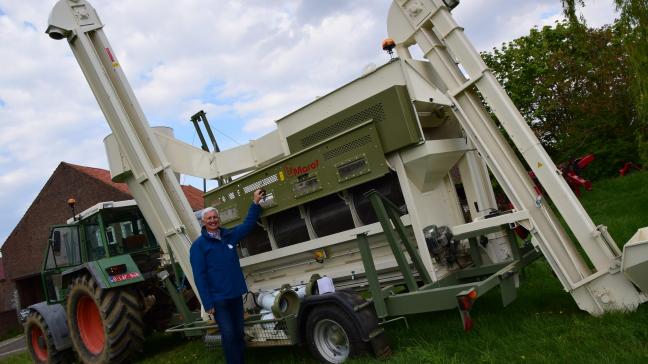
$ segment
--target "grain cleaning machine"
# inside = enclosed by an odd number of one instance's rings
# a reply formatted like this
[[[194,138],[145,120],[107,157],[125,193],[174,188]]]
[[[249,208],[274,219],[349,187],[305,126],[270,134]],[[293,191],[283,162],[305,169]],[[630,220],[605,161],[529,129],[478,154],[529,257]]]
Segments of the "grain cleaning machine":
[[[530,128],[449,12],[458,0],[394,0],[389,13],[387,50],[395,49],[398,56],[380,67],[366,69],[361,77],[276,121],[276,130],[237,148],[211,153],[152,130],[105,35],[95,10],[84,0],[60,0],[51,12],[47,33],[54,39],[67,39],[114,133],[105,140],[113,179],[127,183],[163,251],[164,259],[177,261],[193,285],[187,252],[200,229],[178,184],[176,173],[232,181],[205,193],[205,204],[219,209],[224,226],[237,225],[245,215],[254,189],[265,188],[264,211],[256,229],[239,247],[240,261],[253,293],[313,284],[312,275],[330,278],[337,288],[370,288],[371,300],[341,299],[340,306],[350,317],[370,306],[381,322],[407,314],[459,307],[466,329],[472,324],[467,313],[474,299],[499,284],[505,305],[515,298],[520,269],[542,254],[580,308],[596,316],[605,312],[633,310],[646,299],[647,260],[645,234],[639,231],[623,255],[604,227],[593,223]],[[338,324],[348,336],[337,335],[308,302],[317,302],[327,295],[309,295],[302,302],[295,331],[305,333],[324,359],[333,362],[354,352],[348,328]],[[491,184],[491,174],[514,206],[508,211],[498,210]],[[539,195],[526,170],[532,170],[547,194]],[[366,343],[377,333],[354,323]],[[414,60],[409,50],[417,45],[424,58]],[[526,239],[517,239],[512,229],[517,229]],[[406,293],[398,293],[397,284],[406,287]]]

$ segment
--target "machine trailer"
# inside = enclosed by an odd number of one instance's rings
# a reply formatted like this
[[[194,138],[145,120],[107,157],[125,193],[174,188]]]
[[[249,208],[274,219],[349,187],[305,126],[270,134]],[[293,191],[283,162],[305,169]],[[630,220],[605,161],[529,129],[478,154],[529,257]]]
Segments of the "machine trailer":
[[[389,12],[387,50],[394,49],[399,57],[276,121],[277,129],[247,144],[229,150],[208,152],[152,130],[102,29],[98,14],[86,0],[60,0],[51,11],[47,32],[51,38],[67,40],[113,132],[105,141],[112,178],[127,184],[160,247],[162,266],[178,264],[193,287],[193,279],[188,257],[190,243],[199,235],[199,225],[179,187],[176,172],[226,182],[205,194],[205,205],[218,207],[224,227],[240,223],[255,189],[266,189],[263,214],[255,231],[240,244],[239,257],[250,289],[265,311],[247,307],[256,313],[246,323],[250,346],[308,344],[316,358],[334,364],[366,350],[380,356],[389,352],[380,325],[408,314],[458,308],[466,330],[472,326],[469,311],[475,299],[499,285],[504,306],[515,299],[521,268],[543,255],[564,287],[581,309],[597,316],[610,311],[632,311],[648,299],[648,229],[643,228],[620,250],[604,226],[594,224],[540,143],[450,13],[459,1],[441,0],[394,0]],[[510,211],[498,211],[489,174],[495,178],[513,205]],[[79,356],[85,363],[121,350],[106,339],[93,354]],[[201,321],[173,327],[169,331],[209,330],[208,338],[219,339],[214,327]],[[409,51],[411,46],[419,46],[425,60],[414,60]],[[92,277],[93,271],[78,269],[61,274]],[[547,196],[539,194],[527,171],[531,170]],[[352,291],[369,287],[370,299],[364,299]],[[87,351],[82,340],[74,348],[77,353]],[[518,239],[512,229],[523,232],[525,239]],[[101,311],[96,326],[105,325]]]

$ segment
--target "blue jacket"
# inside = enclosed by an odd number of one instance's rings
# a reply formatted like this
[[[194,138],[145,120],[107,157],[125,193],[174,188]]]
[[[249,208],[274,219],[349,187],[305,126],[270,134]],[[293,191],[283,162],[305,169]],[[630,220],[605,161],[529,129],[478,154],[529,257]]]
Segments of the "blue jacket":
[[[203,305],[206,311],[214,307],[215,301],[239,297],[247,292],[247,288],[237,253],[236,246],[254,227],[261,211],[261,207],[253,202],[243,223],[231,229],[220,228],[220,240],[210,237],[205,228],[202,229],[201,236],[196,239],[190,249],[190,257],[195,283]]]

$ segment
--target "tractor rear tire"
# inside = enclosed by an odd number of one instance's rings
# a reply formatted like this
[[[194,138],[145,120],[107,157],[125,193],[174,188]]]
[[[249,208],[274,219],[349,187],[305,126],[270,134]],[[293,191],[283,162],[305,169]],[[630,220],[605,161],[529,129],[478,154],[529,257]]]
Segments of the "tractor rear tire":
[[[70,349],[58,351],[55,347],[52,335],[47,324],[41,314],[37,312],[31,312],[27,318],[24,325],[25,329],[25,338],[28,351],[34,363],[43,364],[56,364],[71,363],[73,356]]]
[[[75,278],[69,289],[66,308],[68,325],[72,344],[79,359],[84,363],[91,364],[123,363],[137,353],[142,351],[144,337],[143,308],[137,292],[130,287],[123,287],[106,290],[100,288],[94,278],[85,275]]]
[[[361,338],[358,328],[353,323],[353,322],[343,310],[333,305],[323,305],[314,308],[308,315],[306,323],[306,340],[312,355],[321,363],[341,363],[352,357],[361,355],[367,352],[368,346]]]

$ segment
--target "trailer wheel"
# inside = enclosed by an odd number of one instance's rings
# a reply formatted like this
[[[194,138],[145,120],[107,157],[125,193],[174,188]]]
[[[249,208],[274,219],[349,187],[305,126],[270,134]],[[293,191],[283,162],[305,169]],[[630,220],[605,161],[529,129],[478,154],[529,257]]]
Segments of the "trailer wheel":
[[[358,330],[354,325],[349,317],[340,309],[334,306],[321,306],[315,308],[309,313],[306,324],[306,337],[309,348],[311,352],[320,362],[327,363],[341,363],[345,361],[350,357],[362,354],[366,352],[366,344],[362,341]]]
[[[53,338],[48,326],[41,314],[37,312],[31,312],[26,320],[24,325],[25,329],[25,333],[26,345],[33,361],[39,364],[55,364],[66,363],[70,361],[72,354],[70,350],[65,350],[59,351],[55,348]]]
[[[137,295],[131,288],[127,287],[104,290],[99,287],[94,278],[84,275],[75,279],[70,286],[67,302],[67,318],[72,344],[80,360],[85,363],[101,364],[112,363],[122,363],[134,354],[142,350],[144,326],[142,319],[142,307]]]

